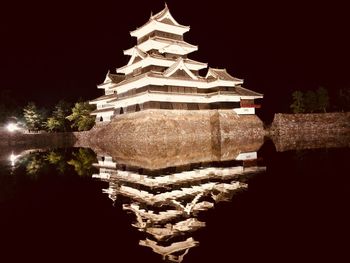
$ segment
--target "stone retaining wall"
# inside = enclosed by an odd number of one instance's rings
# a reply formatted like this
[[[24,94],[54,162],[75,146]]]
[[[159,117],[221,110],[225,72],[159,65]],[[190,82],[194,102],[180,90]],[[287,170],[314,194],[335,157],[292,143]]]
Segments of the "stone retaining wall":
[[[137,112],[119,116],[115,118],[108,124],[97,125],[87,133],[75,133],[78,141],[83,142],[89,141],[102,144],[110,142],[120,144],[124,144],[128,142],[139,142],[146,143],[156,141],[177,141],[183,139],[193,139],[200,140],[201,138],[215,140],[220,140],[226,138],[234,138],[238,140],[244,140],[244,138],[262,138],[265,134],[262,121],[255,115],[238,115],[231,110],[189,110],[185,111],[181,110],[144,110],[146,111]]]
[[[314,114],[275,114],[274,120],[268,132],[274,143],[277,151],[297,150],[306,149],[341,147],[350,147],[350,113],[316,113]]]
[[[274,136],[278,135],[281,136],[298,133],[299,134],[311,133],[316,134],[323,134],[327,133],[331,134],[344,133],[350,132],[350,112],[342,113],[336,112],[338,113],[326,113],[304,114],[283,114],[279,113],[275,115],[273,122],[269,130],[269,133]]]

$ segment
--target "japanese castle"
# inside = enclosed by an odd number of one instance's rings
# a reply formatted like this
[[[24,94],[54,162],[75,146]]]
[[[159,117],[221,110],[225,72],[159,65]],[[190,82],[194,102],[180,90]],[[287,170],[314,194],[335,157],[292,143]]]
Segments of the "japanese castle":
[[[261,99],[263,95],[242,87],[243,80],[233,77],[224,69],[208,68],[206,74],[200,75],[199,71],[207,68],[208,64],[189,59],[187,55],[195,51],[199,48],[184,41],[183,35],[191,28],[179,24],[172,16],[167,6],[162,11],[150,17],[147,23],[131,32],[130,35],[137,38],[137,43],[134,47],[124,50],[124,54],[130,56],[129,62],[124,66],[117,69],[115,73],[108,73],[103,83],[98,85],[98,89],[104,89],[104,95],[89,102],[96,105],[97,109],[91,113],[96,116],[96,122],[107,122],[121,114],[126,114],[151,109],[182,110],[198,110],[231,109],[238,114],[255,114],[255,108],[261,106],[254,103],[254,99]]]

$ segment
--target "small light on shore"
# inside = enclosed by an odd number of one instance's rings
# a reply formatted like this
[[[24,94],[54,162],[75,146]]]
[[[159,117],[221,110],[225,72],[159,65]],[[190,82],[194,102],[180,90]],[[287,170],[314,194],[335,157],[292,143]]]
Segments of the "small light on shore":
[[[14,123],[10,123],[7,125],[7,129],[9,132],[13,132],[19,129],[19,127]]]
[[[11,162],[11,166],[14,166],[16,161],[20,155],[14,155],[12,152],[9,158],[10,162]]]

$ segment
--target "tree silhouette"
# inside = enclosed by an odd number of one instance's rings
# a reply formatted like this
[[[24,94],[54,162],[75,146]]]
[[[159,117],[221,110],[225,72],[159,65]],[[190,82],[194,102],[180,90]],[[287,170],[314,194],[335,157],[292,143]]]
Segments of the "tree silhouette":
[[[320,111],[322,111],[326,112],[326,111],[329,106],[329,100],[328,91],[323,87],[319,87],[316,92],[317,94],[317,101],[318,107],[316,108]]]
[[[350,88],[344,88],[339,90],[337,98],[337,102],[339,110],[344,111],[350,111]]]
[[[310,90],[308,90],[305,95],[304,97],[305,107],[306,112],[308,112],[312,113],[316,111],[317,111],[318,107],[318,102],[317,95],[314,91]]]
[[[292,95],[293,101],[293,102],[290,106],[291,110],[292,108],[293,113],[301,113],[305,112],[304,97],[303,93],[300,91],[294,91]]]

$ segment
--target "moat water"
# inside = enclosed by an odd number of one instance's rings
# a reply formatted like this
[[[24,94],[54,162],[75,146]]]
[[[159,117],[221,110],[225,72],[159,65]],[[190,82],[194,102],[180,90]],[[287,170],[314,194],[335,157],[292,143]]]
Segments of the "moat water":
[[[333,262],[340,262],[347,256],[349,227],[350,174],[349,170],[350,148],[343,147],[289,150],[278,153],[272,141],[267,141],[262,145],[256,145],[247,149],[236,144],[231,151],[205,159],[201,153],[178,157],[175,153],[163,153],[158,159],[113,156],[86,148],[26,149],[2,148],[0,159],[0,198],[1,258],[9,258],[1,262],[13,262],[23,258],[29,262],[75,261],[80,262],[284,262],[308,261],[313,262],[323,259]]]

